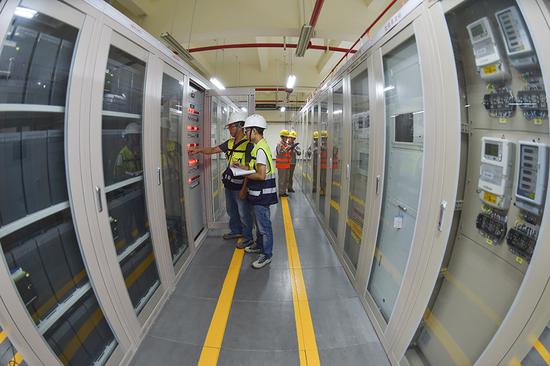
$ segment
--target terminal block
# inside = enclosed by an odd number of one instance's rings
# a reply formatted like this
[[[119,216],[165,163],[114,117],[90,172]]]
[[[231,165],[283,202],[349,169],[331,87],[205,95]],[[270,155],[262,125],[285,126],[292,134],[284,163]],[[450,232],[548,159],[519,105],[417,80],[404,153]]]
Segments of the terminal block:
[[[479,213],[476,219],[476,227],[480,232],[483,236],[491,240],[496,244],[500,243],[505,238],[507,230],[507,217],[495,211],[490,210]]]
[[[489,113],[491,117],[500,118],[510,118],[516,110],[516,105],[515,98],[512,92],[506,87],[496,89],[490,93],[484,95],[483,104],[485,108]]]
[[[508,245],[511,252],[528,260],[531,258],[536,242],[539,231],[529,225],[523,224],[519,224],[514,227],[510,229],[507,235],[506,240]]]
[[[548,106],[546,100],[546,95],[544,90],[539,88],[531,88],[524,90],[518,91],[517,96],[517,102],[524,115],[526,119],[530,120],[537,119],[545,119],[548,115]]]

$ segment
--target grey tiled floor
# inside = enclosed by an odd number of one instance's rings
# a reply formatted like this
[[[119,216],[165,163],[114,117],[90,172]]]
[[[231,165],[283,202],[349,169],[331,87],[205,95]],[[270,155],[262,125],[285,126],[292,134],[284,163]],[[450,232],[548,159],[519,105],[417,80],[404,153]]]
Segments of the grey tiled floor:
[[[290,206],[319,353],[322,365],[390,365],[370,322],[363,309],[358,297],[304,196],[298,190],[289,199]],[[238,280],[217,365],[299,365],[299,357],[284,228],[280,205],[272,206],[272,216],[274,236],[274,255],[271,265],[259,271],[249,267],[255,256],[245,255]],[[162,310],[134,357],[131,365],[197,365],[200,354],[234,249],[232,242],[223,241],[217,232],[210,235],[193,260],[172,296]]]

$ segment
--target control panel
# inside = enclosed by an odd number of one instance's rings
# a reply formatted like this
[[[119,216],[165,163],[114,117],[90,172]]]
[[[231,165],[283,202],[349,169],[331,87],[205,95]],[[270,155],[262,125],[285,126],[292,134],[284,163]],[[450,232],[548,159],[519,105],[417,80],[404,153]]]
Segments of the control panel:
[[[514,152],[515,146],[511,141],[505,139],[489,137],[482,137],[482,143],[480,173],[478,184],[480,198],[485,204],[498,209],[504,210],[509,208],[511,200],[512,183],[513,165],[515,156]]]
[[[487,81],[509,79],[510,75],[507,64],[502,57],[500,49],[492,29],[490,21],[488,17],[483,17],[467,25],[467,29],[470,40],[472,46],[475,59],[475,63],[482,78]]]
[[[192,235],[195,240],[205,226],[203,209],[204,205],[203,199],[204,181],[203,157],[199,154],[195,155],[188,155],[187,162],[187,179],[186,183],[189,189],[188,203],[193,214],[190,216]],[[202,143],[204,96],[204,91],[199,87],[191,82],[188,91],[185,122],[185,133],[187,150],[194,148],[200,148]]]

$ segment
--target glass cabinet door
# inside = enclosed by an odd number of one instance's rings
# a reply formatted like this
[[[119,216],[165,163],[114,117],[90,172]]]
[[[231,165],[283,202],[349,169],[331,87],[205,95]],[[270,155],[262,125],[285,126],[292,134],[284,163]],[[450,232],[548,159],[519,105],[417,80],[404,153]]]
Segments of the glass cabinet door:
[[[184,188],[183,153],[182,140],[184,131],[183,122],[183,103],[184,93],[183,88],[184,84],[182,73],[177,79],[171,75],[177,73],[174,71],[169,74],[163,72],[161,103],[161,153],[163,196],[172,261],[174,265],[182,256],[189,246],[185,212]],[[198,164],[198,160],[189,160],[188,165]]]
[[[143,168],[143,95],[145,79],[146,62],[111,44],[109,51],[105,74],[103,98],[102,129],[103,169],[108,212],[113,242],[131,302],[138,315],[160,284],[149,227],[149,221],[146,205]]]
[[[331,191],[329,215],[329,227],[335,237],[338,235],[338,223],[340,215],[341,176],[342,168],[342,155],[344,151],[343,138],[343,86],[341,80],[333,89],[332,93],[333,107],[331,122],[332,126],[331,133],[332,149],[329,153],[332,159],[330,167],[332,171],[331,186],[330,193]]]
[[[326,180],[327,182],[328,154],[328,96],[326,92],[321,98],[319,105],[319,160],[320,164],[319,169],[319,201],[318,208],[321,215],[325,216],[325,198],[327,189]]]
[[[211,174],[213,215],[214,221],[218,221],[221,217],[221,210],[219,196],[223,195],[221,182],[219,178],[221,173],[219,164],[220,154],[214,154],[210,156],[210,160]],[[220,103],[219,98],[214,96],[212,97],[211,110],[211,147],[218,146],[222,143],[219,128],[220,121],[219,108]]]
[[[312,159],[314,147],[313,133],[311,116],[310,109],[306,109],[304,113],[304,121],[305,127],[304,131],[305,135],[303,140],[306,141],[307,147],[304,156],[304,185],[305,194],[311,197],[312,189]]]
[[[423,157],[423,106],[422,85],[417,47],[415,39],[411,38],[402,44],[383,55],[385,111],[386,117],[386,141],[384,183],[384,189],[377,241],[368,287],[370,293],[386,321],[389,321],[402,281],[414,234],[421,182]]]
[[[81,14],[56,2],[46,13],[24,6],[17,7],[11,20],[0,53],[0,168],[0,242],[6,265],[21,302],[41,334],[62,363],[66,365],[104,365],[118,343],[100,308],[86,271],[73,221],[67,187],[65,164],[67,142],[65,133],[68,121],[65,111],[71,68],[76,49],[80,26],[85,17]],[[75,18],[67,19],[53,17],[62,6],[63,13]]]
[[[351,118],[352,122],[351,145],[350,180],[350,191],[348,201],[348,210],[346,220],[346,224],[344,244],[344,256],[354,269],[357,269],[360,249],[363,233],[363,228],[366,217],[365,203],[366,197],[368,177],[369,143],[370,119],[370,106],[368,84],[368,71],[365,64],[352,72],[350,81],[351,87]]]
[[[310,114],[311,120],[311,126],[313,131],[312,156],[312,198],[315,202],[319,184],[318,182],[319,172],[319,166],[320,144],[319,117],[319,104],[315,104],[311,106]]]
[[[460,119],[463,127],[460,178],[456,200],[463,200],[462,210],[454,212],[455,227],[449,236],[441,270],[423,318],[406,354],[406,359],[414,365],[474,364],[502,325],[534,258],[541,243],[537,243],[543,217],[547,186],[549,129],[545,86],[538,57],[526,22],[515,0],[501,0],[475,1],[469,0],[446,13],[446,22],[453,48],[460,93]],[[539,263],[547,267],[547,261]]]

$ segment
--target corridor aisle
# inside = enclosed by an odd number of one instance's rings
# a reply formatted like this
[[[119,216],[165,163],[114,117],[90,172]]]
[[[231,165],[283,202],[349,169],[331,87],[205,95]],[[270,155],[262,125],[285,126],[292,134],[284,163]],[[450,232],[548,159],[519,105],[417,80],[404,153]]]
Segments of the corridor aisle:
[[[239,269],[234,270],[238,276],[231,303],[226,323],[213,316],[223,288],[225,300],[230,283],[226,278],[235,251],[233,242],[223,240],[220,232],[211,233],[177,286],[175,291],[155,321],[132,361],[132,365],[197,365],[200,358],[202,365],[214,364],[217,355],[217,365],[315,365],[314,359],[307,358],[299,346],[293,302],[292,283],[283,217],[282,203],[271,207],[274,236],[274,255],[271,265],[258,271],[250,266],[256,255],[245,254]],[[358,298],[304,195],[298,190],[287,200],[292,220],[311,317],[319,359],[322,365],[389,365],[388,359]],[[216,333],[224,335],[220,347],[203,349],[206,339]],[[205,357],[206,353],[215,354],[214,358]],[[217,316],[224,307],[218,305]]]

